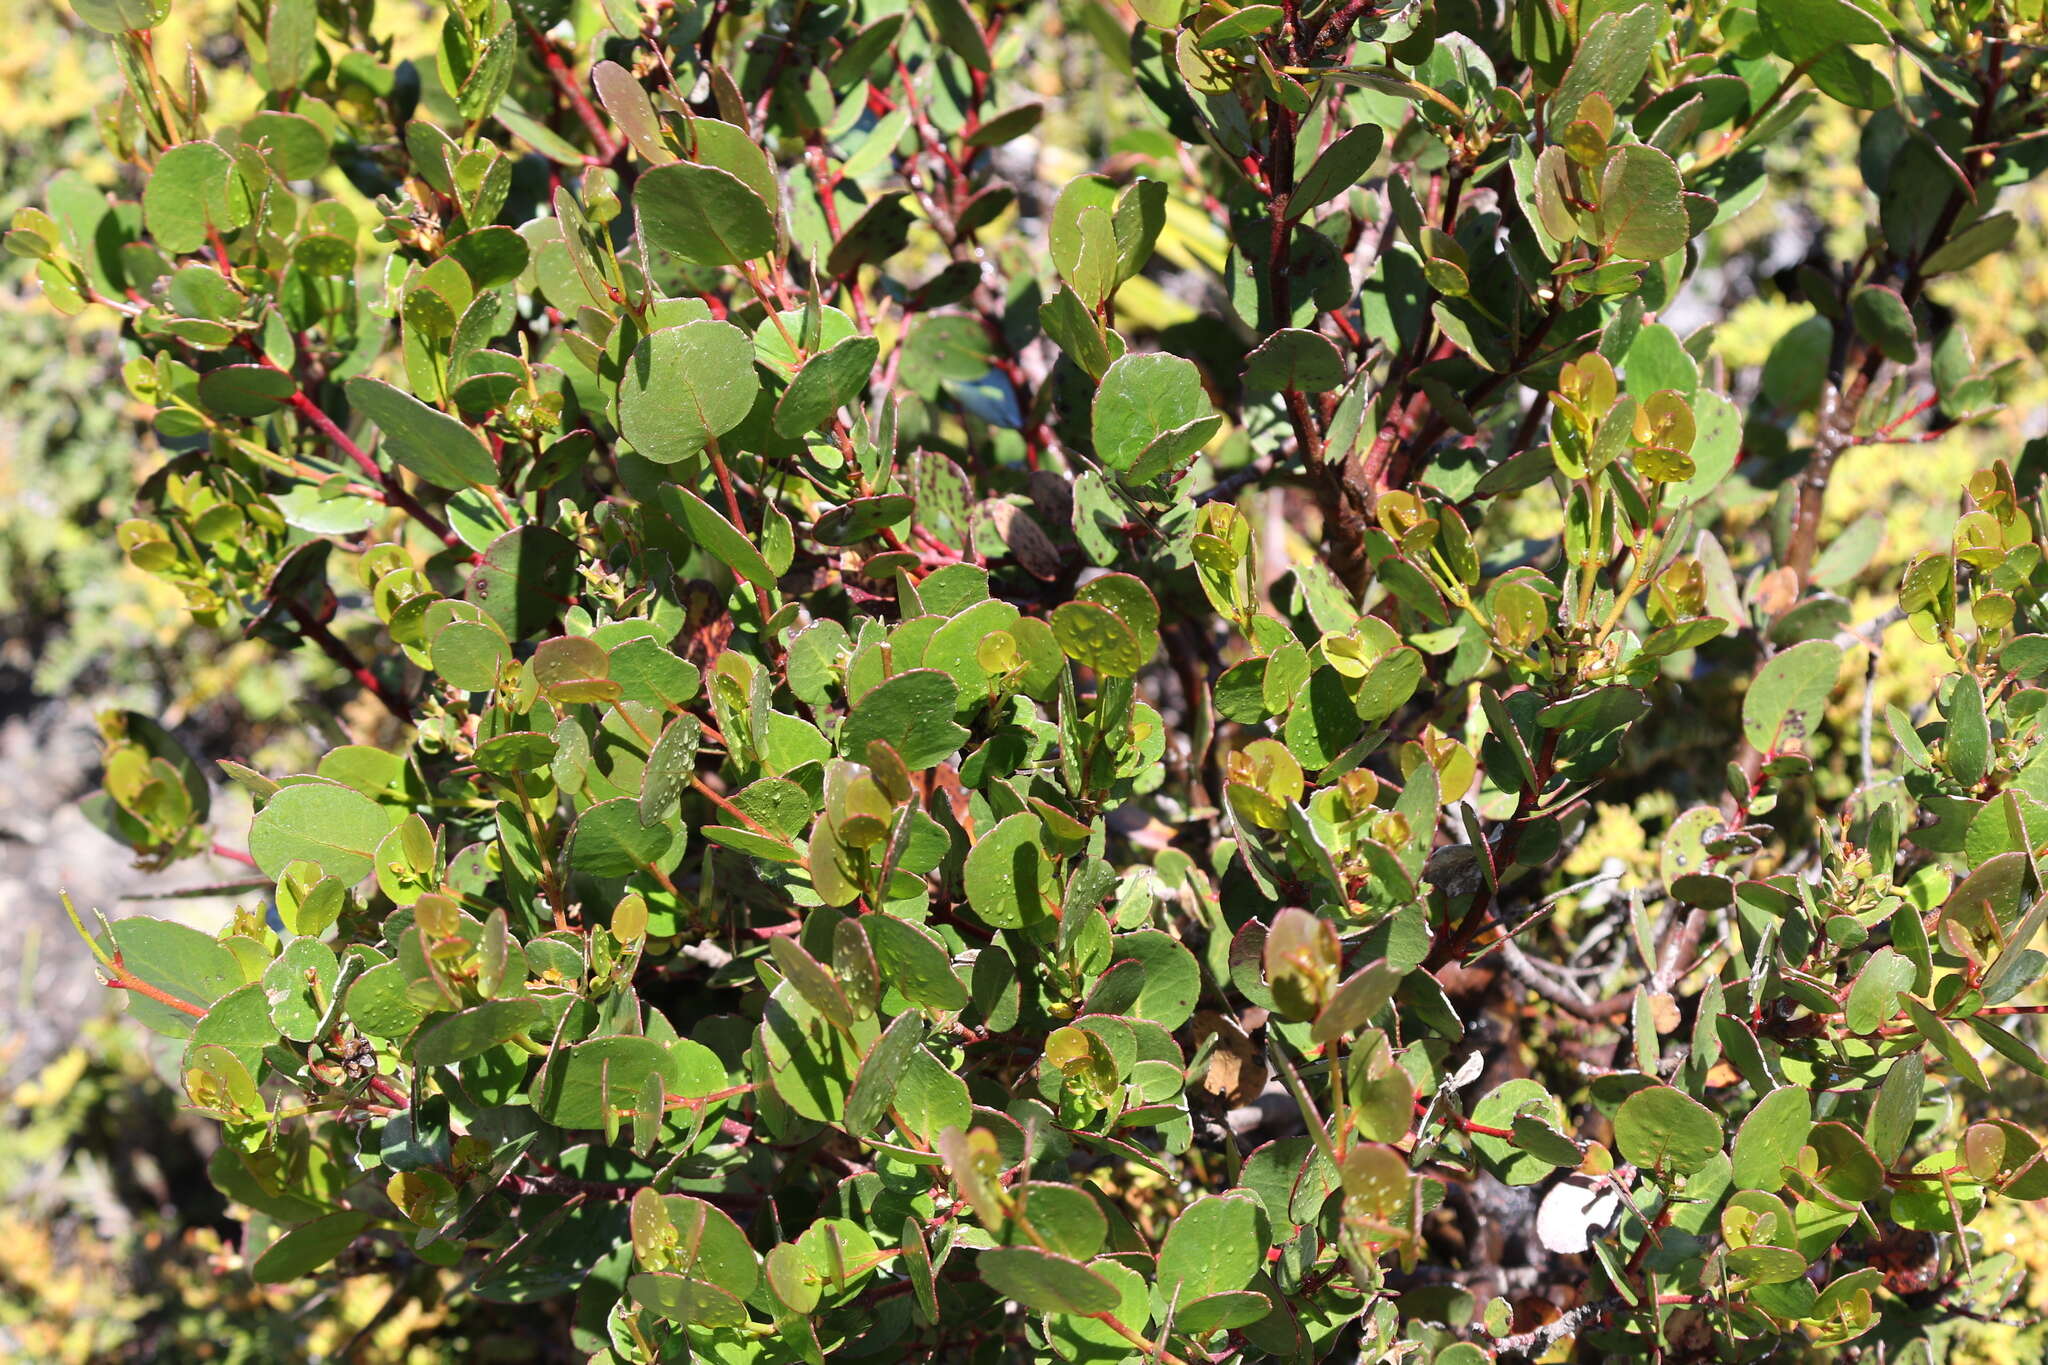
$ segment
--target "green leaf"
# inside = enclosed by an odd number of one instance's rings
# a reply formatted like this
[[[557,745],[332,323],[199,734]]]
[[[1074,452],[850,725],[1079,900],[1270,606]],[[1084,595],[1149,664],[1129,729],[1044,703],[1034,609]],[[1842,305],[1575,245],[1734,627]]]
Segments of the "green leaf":
[[[680,793],[695,775],[695,765],[702,724],[692,715],[678,715],[666,725],[647,758],[638,804],[638,815],[644,827],[662,823],[675,811]]]
[[[818,1014],[837,1027],[850,1030],[855,1022],[854,1011],[837,979],[802,947],[792,939],[779,937],[770,941],[771,957],[786,980]]]
[[[905,1132],[928,1144],[948,1129],[956,1129],[973,1120],[973,1106],[965,1083],[927,1049],[920,1047],[914,1050],[893,1103],[893,1110]]]
[[[1608,254],[1631,260],[1654,261],[1682,249],[1691,235],[1683,200],[1683,183],[1675,162],[1665,153],[1642,144],[1628,144],[1616,150],[1605,164],[1600,179],[1600,203],[1590,225],[1594,238]]]
[[[209,372],[201,377],[198,388],[201,402],[213,412],[242,417],[261,417],[273,412],[297,390],[290,375],[258,365],[229,365]]]
[[[826,424],[839,409],[852,401],[865,391],[880,350],[879,341],[869,336],[848,337],[827,350],[810,357],[789,384],[774,410],[773,426],[780,435],[799,437]]]
[[[1340,984],[1314,1022],[1311,1031],[1311,1040],[1320,1043],[1360,1030],[1390,1001],[1405,974],[1382,957],[1364,965]]]
[[[1063,283],[1050,299],[1040,306],[1039,315],[1041,326],[1046,333],[1070,358],[1093,378],[1099,380],[1113,359],[1110,337],[1070,287]]]
[[[541,634],[572,602],[570,595],[576,588],[579,553],[574,543],[552,529],[537,526],[517,528],[494,540],[484,551],[483,560],[470,579],[465,595],[511,640],[525,640]]]
[[[374,967],[355,979],[346,996],[346,1006],[350,1019],[367,1034],[377,1038],[396,1040],[410,1035],[422,1019],[422,1010],[407,997],[407,980],[400,962],[390,961]]]
[[[1701,1169],[1722,1149],[1723,1131],[1720,1119],[1708,1108],[1669,1085],[1652,1085],[1630,1095],[1617,1109],[1613,1121],[1617,1147],[1624,1158],[1639,1167],[1669,1175],[1688,1175]]]
[[[326,168],[329,158],[328,136],[314,120],[299,114],[265,111],[252,116],[241,126],[240,135],[247,144],[261,148],[266,161],[281,178],[307,180]],[[523,263],[525,245],[510,228],[496,229],[518,244]],[[279,6],[280,14],[289,7]]]
[[[797,864],[805,855],[785,839],[760,834],[745,828],[713,825],[706,825],[700,831],[708,841],[764,860],[786,864]]]
[[[746,128],[722,119],[694,117],[687,120],[683,137],[691,161],[729,173],[751,189],[770,210],[771,218],[775,217],[779,198],[777,174],[762,146]]]
[[[647,1037],[612,1036],[574,1044],[556,1051],[536,1078],[531,1097],[534,1110],[548,1122],[567,1129],[595,1130],[605,1127],[607,1111],[615,1113],[636,1106],[648,1076],[661,1075],[668,1089],[675,1090],[682,1080],[681,1067],[667,1048]]]
[[[1246,1289],[1263,1264],[1265,1242],[1259,1205],[1246,1197],[1233,1195],[1199,1197],[1171,1222],[1159,1254],[1155,1292],[1162,1301],[1190,1302],[1211,1294]]]
[[[1132,7],[1144,22],[1160,29],[1174,29],[1195,7],[1194,0],[1137,0]]]
[[[843,1128],[855,1137],[867,1136],[888,1112],[914,1055],[918,1052],[927,1031],[922,1017],[907,1012],[893,1020],[861,1061],[847,1095]]]
[[[1056,639],[1067,656],[1105,676],[1116,677],[1133,677],[1148,660],[1135,631],[1115,612],[1094,602],[1076,601],[1063,604],[1053,612],[1052,627]]]
[[[1886,41],[1886,26],[1867,9],[1848,0],[1775,0],[1758,8],[1759,28],[1777,55],[1797,64],[1832,47],[1848,44],[1874,44]]]
[[[233,158],[221,146],[209,141],[193,141],[169,148],[158,160],[142,193],[144,223],[160,248],[172,254],[190,254],[207,245],[209,227],[228,233],[248,222],[247,204],[235,182]],[[106,8],[112,11],[115,6],[142,8],[141,0],[113,0]]]
[[[1879,1087],[1871,1108],[1866,1129],[1874,1154],[1887,1170],[1895,1166],[1906,1149],[1918,1112],[1925,1080],[1925,1065],[1917,1049],[1894,1062]]]
[[[657,463],[672,464],[692,456],[745,420],[753,408],[759,389],[754,344],[745,332],[724,321],[700,320],[650,333],[636,346],[619,381],[617,411],[619,431],[638,453]]]
[[[1888,74],[1851,49],[1847,45],[1885,42],[1885,26],[1868,8],[1845,0],[1778,0],[1758,8],[1759,30],[1774,52],[1803,67],[1816,88],[1856,109],[1883,109],[1897,98]]]
[[[170,996],[200,1007],[209,1007],[245,982],[235,956],[215,938],[179,923],[139,915],[112,923],[112,950],[119,953],[127,970]],[[196,1023],[191,1015],[131,990],[123,993],[130,1013],[152,1031],[174,1037],[190,1036]]]
[[[265,991],[271,1022],[284,1037],[303,1043],[313,1041],[333,997],[339,967],[333,949],[314,939],[301,937],[290,942],[264,971],[261,983]]]
[[[956,1011],[965,1008],[969,998],[965,985],[961,982],[942,943],[925,928],[887,914],[865,916],[864,925],[884,980],[912,1004],[931,1010]]]
[[[963,875],[968,901],[978,918],[993,928],[1017,928],[1046,916],[1040,880],[1043,828],[1038,816],[1027,812],[1009,816],[983,835],[966,856]]]
[[[1285,19],[1285,11],[1279,6],[1263,4],[1251,4],[1240,8],[1226,17],[1211,24],[1202,31],[1197,46],[1204,50],[1213,50],[1272,29]]]
[[[821,514],[811,529],[812,538],[825,545],[849,545],[874,537],[887,527],[906,519],[914,509],[914,499],[904,494],[885,494],[852,499]]]
[[[2037,897],[2007,937],[2003,948],[1984,976],[1979,988],[1987,1004],[2000,1004],[2038,980],[2048,959],[2030,946],[2048,921],[2048,894]]]
[[[1176,470],[1201,449],[1221,424],[1221,416],[1214,411],[1194,363],[1177,356],[1157,353],[1123,356],[1108,367],[1095,398],[1091,421],[1096,456],[1109,468],[1125,473],[1136,483]]]
[[[770,593],[775,589],[775,577],[765,557],[748,536],[690,489],[671,484],[662,486],[659,496],[673,517],[683,523],[699,546],[752,585]]]
[[[1343,361],[1334,343],[1319,333],[1289,327],[1272,333],[1247,358],[1245,382],[1256,388],[1276,391],[1293,390],[1309,393],[1319,393],[1340,387],[1345,379]]]
[[[1376,124],[1362,123],[1348,129],[1325,149],[1298,181],[1288,204],[1288,213],[1298,216],[1351,188],[1370,170],[1384,146],[1384,131]]]
[[[355,884],[372,871],[375,850],[394,825],[387,810],[358,790],[323,781],[290,784],[280,789],[254,818],[248,850],[266,876],[277,879],[291,862],[308,861],[345,884]]]
[[[1753,680],[1743,700],[1744,735],[1755,748],[1766,754],[1805,749],[1804,741],[1824,711],[1842,663],[1842,650],[1831,642],[1815,640],[1798,644],[1769,660]]]
[[[633,1197],[630,1213],[630,1230],[636,1261],[660,1273],[675,1274],[714,1286],[741,1300],[752,1293],[761,1283],[761,1261],[745,1235],[729,1216],[702,1200],[688,1195],[660,1195],[652,1186],[643,1186]]]
[[[1658,7],[1646,3],[1623,13],[1611,10],[1599,14],[1586,28],[1576,52],[1548,106],[1551,134],[1557,138],[1578,114],[1587,96],[1598,93],[1619,110],[1645,75],[1661,27]]]
[[[782,1305],[798,1313],[809,1313],[822,1297],[821,1285],[811,1274],[802,1251],[793,1243],[781,1243],[769,1250],[764,1259],[766,1273],[772,1292]]]
[[[487,1001],[455,1013],[438,1017],[419,1032],[412,1045],[412,1060],[419,1066],[442,1066],[459,1062],[494,1048],[539,1024],[545,1016],[540,1006],[529,998],[518,998]]]
[[[578,816],[567,837],[567,856],[570,867],[580,875],[599,877],[627,876],[653,865],[667,869],[682,853],[684,838],[677,829],[665,823],[649,827],[641,822],[639,801],[634,798],[622,797],[595,804]]]
[[[1169,1030],[1178,1029],[1193,1013],[1200,987],[1200,973],[1194,956],[1178,939],[1158,929],[1145,929],[1115,936],[1111,942],[1112,961],[1136,960],[1143,969],[1143,983],[1128,1012],[1138,1018],[1150,1020]]]
[[[1762,1098],[1739,1126],[1732,1146],[1733,1180],[1737,1189],[1775,1191],[1786,1183],[1785,1167],[1795,1166],[1812,1124],[1811,1098],[1801,1086],[1782,1086]]]
[[[918,221],[908,205],[909,193],[903,189],[880,192],[860,216],[847,227],[826,258],[826,274],[835,279],[847,279],[865,265],[881,263],[902,250],[912,227]]]
[[[496,485],[499,473],[490,451],[476,432],[457,419],[381,381],[365,377],[350,379],[345,387],[351,405],[377,426],[384,436],[382,450],[424,480],[444,489],[459,489],[475,485]]]
[[[1006,109],[985,119],[980,126],[965,138],[966,145],[973,147],[993,147],[1014,141],[1036,129],[1042,121],[1045,107],[1042,103],[1031,102]]]
[[[1961,270],[1992,254],[2008,247],[2018,234],[2019,220],[2010,213],[1999,212],[1985,216],[1963,228],[1928,256],[1922,267],[1922,274],[1929,276]]]
[[[776,247],[775,217],[758,192],[737,176],[715,167],[680,161],[652,168],[641,175],[633,196],[642,235],[651,246],[665,250],[687,263],[708,266],[735,265],[765,256]]]
[[[1851,523],[1831,539],[1815,560],[1812,575],[1816,584],[1834,591],[1844,591],[1871,563],[1884,537],[1885,517],[1878,513],[1869,513]]]
[[[263,1049],[279,1040],[279,1031],[270,1019],[269,1002],[261,983],[253,983],[233,989],[212,1003],[203,1019],[191,1020],[190,1041],[195,1046],[209,1044],[221,1046],[236,1054],[249,1067],[257,1067]]]
[[[250,1267],[251,1277],[260,1283],[275,1284],[291,1281],[323,1267],[346,1249],[373,1220],[369,1213],[357,1210],[340,1210],[314,1219],[291,1229],[265,1249]]]
[[[817,1122],[841,1122],[847,1097],[860,1058],[878,1036],[878,1027],[873,1018],[858,1021],[851,1031],[830,1026],[787,981],[772,991],[757,1036],[767,1057],[767,1078],[777,1096],[797,1114]]]
[[[857,761],[866,761],[868,744],[879,739],[889,744],[912,772],[931,767],[962,747],[970,734],[953,720],[960,689],[952,677],[933,669],[913,669],[888,678],[863,694],[855,703],[842,728],[839,740],[841,752]]]
[[[1970,673],[1956,674],[1945,710],[1947,725],[1946,750],[1947,765],[1952,776],[1966,788],[1976,788],[1990,767],[1991,738],[1981,686]]]
[[[982,1279],[1000,1294],[1036,1312],[1090,1314],[1110,1311],[1118,1305],[1120,1295],[1108,1281],[1078,1261],[1031,1247],[1006,1247],[981,1251],[976,1262]]]
[[[1980,1091],[1989,1091],[1988,1083],[1981,1068],[1974,1057],[1939,1015],[1911,995],[1901,997],[1901,1002],[1915,1028],[1928,1043],[1932,1044],[1968,1083]]]
[[[1091,204],[1081,209],[1074,223],[1079,242],[1078,253],[1066,277],[1079,299],[1092,310],[1099,309],[1113,293],[1117,284],[1116,242],[1113,224],[1107,209]]]
[[[978,20],[964,0],[923,0],[924,9],[941,44],[955,53],[972,69],[986,74],[994,71],[989,47]]]
[[[1856,291],[1851,300],[1852,317],[1858,334],[1876,346],[1889,359],[1900,364],[1911,364],[1918,356],[1918,333],[1911,311],[1897,291],[1883,285],[1866,285]]]
[[[627,1281],[628,1293],[635,1304],[672,1321],[708,1328],[736,1328],[749,1321],[749,1314],[744,1302],[727,1290],[708,1281],[663,1271],[635,1273]]]
[[[1017,1212],[1029,1220],[1033,1230],[1058,1254],[1084,1260],[1100,1251],[1107,1233],[1107,1221],[1096,1199],[1083,1189],[1045,1181],[1022,1181],[1011,1189]]]
[[[120,34],[127,31],[153,29],[167,18],[171,8],[170,0],[72,0],[72,7],[79,17],[96,30],[108,34]]]
[[[1061,277],[1072,284],[1086,248],[1081,220],[1091,208],[1108,214],[1114,247],[1115,270],[1105,288],[1133,277],[1144,264],[1164,225],[1165,187],[1159,182],[1141,179],[1119,189],[1105,175],[1091,174],[1074,178],[1062,190],[1053,207],[1048,226],[1048,245],[1052,264]]]
[[[599,100],[639,155],[654,166],[677,160],[676,155],[664,139],[662,123],[651,99],[630,71],[614,61],[600,61],[592,65],[590,76]]]
[[[1868,1036],[1897,1013],[1899,993],[1911,988],[1916,972],[1911,961],[1887,945],[1872,954],[1851,986],[1845,1005],[1845,1015],[1850,1033]]]
[[[1537,1113],[1548,1125],[1559,1121],[1558,1102],[1541,1083],[1529,1078],[1514,1078],[1502,1083],[1479,1101],[1472,1111],[1472,1122],[1491,1128],[1513,1129],[1515,1117],[1526,1110]],[[1548,1177],[1554,1169],[1550,1163],[1512,1139],[1476,1132],[1470,1139],[1500,1181],[1511,1186],[1530,1185]]]

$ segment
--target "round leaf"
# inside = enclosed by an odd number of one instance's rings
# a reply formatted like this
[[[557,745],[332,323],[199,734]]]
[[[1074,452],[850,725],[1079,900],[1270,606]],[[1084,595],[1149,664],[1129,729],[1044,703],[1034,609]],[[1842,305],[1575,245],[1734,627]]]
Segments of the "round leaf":
[[[1617,1145],[1624,1158],[1640,1167],[1670,1175],[1686,1175],[1701,1169],[1722,1149],[1723,1131],[1721,1121],[1711,1110],[1669,1085],[1654,1085],[1631,1094],[1618,1108],[1613,1120]]]

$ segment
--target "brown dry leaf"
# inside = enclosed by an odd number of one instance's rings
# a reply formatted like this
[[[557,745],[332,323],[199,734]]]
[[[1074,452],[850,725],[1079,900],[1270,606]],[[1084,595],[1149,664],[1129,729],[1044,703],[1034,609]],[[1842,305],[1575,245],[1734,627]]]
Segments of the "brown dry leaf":
[[[1772,619],[1795,604],[1799,597],[1800,587],[1798,576],[1790,567],[1782,567],[1760,578],[1751,590],[1755,601],[1762,609],[1766,619]]]
[[[1044,525],[1065,526],[1071,524],[1073,509],[1072,485],[1066,477],[1051,470],[1041,469],[1030,472],[1028,489],[1036,516]]]
[[[998,499],[988,499],[981,504],[980,509],[997,531],[1015,559],[1027,572],[1044,581],[1050,581],[1058,577],[1061,565],[1059,552],[1045,532],[1031,515],[1015,505]]]
[[[975,825],[971,812],[971,799],[959,779],[958,770],[949,763],[941,763],[931,770],[932,783],[945,798],[956,820],[971,841],[975,836]]]
[[[1212,1009],[1196,1012],[1192,1020],[1197,1046],[1211,1034],[1220,1035],[1201,1083],[1204,1092],[1222,1099],[1228,1105],[1234,1107],[1252,1103],[1265,1087],[1269,1072],[1262,1051],[1252,1043],[1245,1029],[1234,1020]]]

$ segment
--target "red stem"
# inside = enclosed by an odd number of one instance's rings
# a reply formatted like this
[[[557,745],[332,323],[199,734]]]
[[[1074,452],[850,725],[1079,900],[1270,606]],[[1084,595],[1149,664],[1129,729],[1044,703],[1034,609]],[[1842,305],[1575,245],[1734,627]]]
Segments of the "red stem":
[[[113,977],[106,984],[113,988],[132,991],[196,1019],[203,1019],[209,1013],[206,1008],[172,995],[133,974],[124,964],[122,956],[117,952],[106,965]]]
[[[369,1077],[369,1087],[392,1107],[401,1110],[410,1108],[409,1097],[401,1090],[380,1074]]]
[[[333,635],[327,626],[297,601],[286,601],[286,608],[300,627],[304,635],[376,697],[393,716],[409,725],[414,719],[409,706],[403,699],[392,694],[376,676],[369,671],[346,645]]]
[[[549,39],[533,25],[526,24],[527,31],[551,77],[591,136],[598,154],[585,160],[591,164],[603,165],[610,162],[619,150],[604,122],[583,90],[582,84]]]
[[[398,507],[451,548],[460,548],[463,543],[441,519],[418,503],[393,474],[383,469],[359,446],[303,391],[295,391],[287,401],[296,411],[338,449],[350,457],[367,476],[377,481],[389,503]],[[274,369],[283,369],[265,357],[264,363]]]
[[[215,841],[211,846],[211,852],[216,856],[252,867],[260,866],[250,854]]]

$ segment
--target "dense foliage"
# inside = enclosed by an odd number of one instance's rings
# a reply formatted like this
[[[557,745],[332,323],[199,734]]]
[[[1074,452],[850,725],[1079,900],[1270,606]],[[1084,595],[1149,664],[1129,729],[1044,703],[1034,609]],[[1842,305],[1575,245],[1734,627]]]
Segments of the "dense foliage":
[[[2048,1074],[2037,1030],[2048,806],[2040,452],[2015,452],[1969,479],[1953,532],[1876,590],[1877,523],[1827,535],[1830,475],[1857,445],[1913,442],[1993,415],[2024,358],[1979,355],[1938,284],[2010,248],[2022,224],[1998,200],[2048,161],[2039,15],[1989,0],[1655,4],[1111,5],[455,3],[428,61],[401,60],[370,1],[243,0],[235,30],[260,101],[224,110],[153,41],[167,0],[74,0],[119,57],[127,88],[99,112],[131,197],[66,172],[6,236],[62,311],[120,315],[128,385],[168,450],[118,543],[208,627],[327,656],[382,708],[306,774],[219,765],[256,805],[246,853],[276,894],[211,935],[145,915],[82,928],[138,1022],[181,1041],[188,1101],[222,1123],[212,1180],[250,1214],[244,1251],[258,1281],[380,1264],[453,1295],[532,1305],[548,1348],[600,1361],[1436,1359],[1571,1355],[1719,1361],[1801,1349],[1922,1360],[2021,1292],[2017,1263],[1972,1227],[1988,1207],[2048,1196],[2048,1158],[1992,1081]],[[1773,148],[1823,114],[1855,119],[1868,224],[1785,268],[1773,287],[1810,310],[1743,373],[1682,322],[1736,217],[1769,189]],[[155,867],[209,848],[214,784],[156,717],[111,712],[98,820]],[[1573,872],[1607,801],[1662,803],[1653,876]],[[1869,678],[1894,624],[1945,662],[1905,706],[1876,707]],[[1093,91],[1149,125],[1044,118]]]

